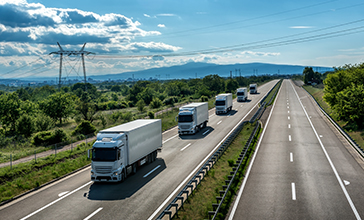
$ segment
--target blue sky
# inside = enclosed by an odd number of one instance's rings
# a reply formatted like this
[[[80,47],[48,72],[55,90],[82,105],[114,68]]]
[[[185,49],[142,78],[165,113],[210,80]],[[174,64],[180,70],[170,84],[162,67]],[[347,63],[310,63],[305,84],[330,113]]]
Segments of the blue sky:
[[[188,62],[203,62],[225,64],[260,62],[268,63],[335,67],[363,62],[364,48],[364,2],[360,0],[335,0],[323,1],[262,0],[258,1],[246,0],[106,0],[99,1],[69,0],[57,1],[43,0],[0,0],[0,78],[17,78],[25,76],[43,76],[58,77],[59,57],[48,53],[59,50],[57,42],[66,50],[80,50],[83,43],[87,43],[85,50],[96,54],[85,56],[87,75],[118,73],[151,68],[184,64]],[[63,75],[82,75],[79,56],[65,56]]]

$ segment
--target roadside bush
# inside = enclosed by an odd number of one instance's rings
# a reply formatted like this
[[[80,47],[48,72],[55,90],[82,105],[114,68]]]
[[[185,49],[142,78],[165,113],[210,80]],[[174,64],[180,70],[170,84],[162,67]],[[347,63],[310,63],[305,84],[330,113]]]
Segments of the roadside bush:
[[[150,119],[154,119],[154,112],[150,111],[149,110],[148,115]]]
[[[35,130],[34,119],[30,116],[26,114],[23,114],[16,122],[15,128],[17,133],[18,134],[23,135],[26,137],[30,137],[31,135]]]
[[[41,146],[39,145],[45,146],[54,144],[64,142],[68,139],[67,134],[61,129],[57,129],[53,131],[45,131],[39,132],[35,134],[32,140],[32,143],[37,146]]]
[[[163,101],[164,105],[169,105],[173,106],[174,104],[174,103],[178,102],[178,97],[174,96],[172,96],[167,98]]]
[[[150,103],[150,107],[154,109],[161,107],[163,104],[163,103],[159,98],[155,97],[154,97],[152,101]]]
[[[95,132],[96,130],[95,126],[93,125],[88,121],[82,121],[76,128],[72,133],[72,135],[83,134],[83,135],[87,135]]]
[[[143,112],[146,104],[145,105],[144,99],[143,101],[142,99],[138,101],[136,105],[137,105],[138,110],[141,112]]]
[[[208,101],[208,97],[203,95],[203,96],[200,97],[200,101],[203,102],[207,102]]]
[[[40,113],[35,116],[34,124],[35,122],[35,130],[38,131],[44,131],[49,130],[55,127],[55,123],[53,119],[43,113]]]

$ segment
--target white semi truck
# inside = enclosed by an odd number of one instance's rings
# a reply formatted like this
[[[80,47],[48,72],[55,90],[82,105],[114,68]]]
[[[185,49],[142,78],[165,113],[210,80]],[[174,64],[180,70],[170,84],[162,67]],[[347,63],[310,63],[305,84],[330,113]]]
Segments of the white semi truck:
[[[97,139],[90,150],[92,151],[91,172],[91,181],[104,181],[113,182],[122,181],[131,173],[136,173],[138,167],[144,164],[152,162],[156,159],[158,150],[162,148],[162,136],[161,119],[140,119],[100,131],[97,135]]]
[[[249,88],[250,90],[250,94],[255,94],[259,91],[257,89],[257,84],[250,84]]]
[[[246,87],[242,87],[244,88],[238,88],[236,92],[237,96],[237,100],[238,102],[243,101],[247,101],[248,95],[248,91]]]
[[[222,113],[226,113],[231,110],[232,110],[233,103],[232,98],[232,93],[226,93],[224,94],[220,94],[216,96],[215,105],[215,113],[218,114]]]
[[[180,135],[185,134],[194,134],[200,130],[201,129],[207,126],[208,118],[209,120],[208,109],[208,103],[206,102],[201,102],[199,103],[191,103],[187,105],[180,107],[178,115],[176,118],[178,121],[178,132]]]

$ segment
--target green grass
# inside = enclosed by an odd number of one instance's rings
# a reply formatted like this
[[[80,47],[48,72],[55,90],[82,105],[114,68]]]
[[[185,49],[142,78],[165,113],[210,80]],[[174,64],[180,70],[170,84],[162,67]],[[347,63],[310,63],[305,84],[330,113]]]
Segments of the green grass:
[[[183,208],[178,211],[178,219],[204,219],[208,219],[208,211],[212,211],[212,204],[216,202],[216,196],[220,196],[219,191],[222,190],[222,186],[225,185],[225,181],[232,170],[231,163],[235,163],[239,156],[255,126],[247,123],[239,134],[210,171],[208,173],[185,203],[184,202]],[[230,191],[223,204],[219,214],[219,219],[224,219],[224,217],[228,211],[235,194],[238,190],[246,167],[241,167]],[[254,144],[252,144],[248,158],[250,157],[253,152]],[[175,216],[174,219],[177,219]]]
[[[357,144],[363,149],[364,147],[364,130],[354,131],[347,127],[347,121],[337,120],[337,116],[336,114],[326,102],[324,101],[323,96],[323,87],[322,85],[320,86],[304,86],[304,87],[315,99],[325,111],[327,113],[348,133],[352,139],[354,139]]]
[[[42,185],[54,179],[62,176],[80,168],[90,163],[90,159],[87,158],[87,151],[90,147],[90,142],[87,147],[84,142],[73,150],[65,151],[46,157],[42,158],[38,158],[36,162],[34,161],[23,163],[12,167],[12,170],[10,167],[0,168],[0,202],[13,198],[15,196]]]
[[[276,84],[274,88],[273,89],[264,100],[265,102],[269,102],[270,100],[273,96],[274,95],[276,96],[275,92],[277,89],[278,91],[281,85],[282,81],[281,79],[280,82]],[[271,106],[274,102],[275,96],[270,104]]]

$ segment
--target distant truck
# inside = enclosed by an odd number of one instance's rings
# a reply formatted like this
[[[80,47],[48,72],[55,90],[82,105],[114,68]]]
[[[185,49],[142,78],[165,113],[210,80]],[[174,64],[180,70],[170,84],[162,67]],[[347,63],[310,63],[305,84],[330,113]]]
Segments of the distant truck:
[[[250,94],[256,94],[258,92],[257,89],[257,84],[250,84],[249,88],[250,90]]]
[[[191,103],[187,105],[180,107],[178,115],[176,118],[178,122],[178,132],[180,135],[185,134],[195,134],[201,129],[206,127],[209,118],[208,113],[208,103],[206,102],[201,102],[199,103]]]
[[[238,102],[243,101],[247,101],[248,95],[248,91],[246,87],[242,87],[244,88],[238,88],[236,92],[237,96],[237,100]]]
[[[216,96],[215,105],[215,113],[218,114],[222,113],[226,113],[231,110],[232,110],[233,103],[232,98],[232,93],[226,93],[224,94],[220,94]]]
[[[140,119],[100,131],[97,135],[97,139],[88,153],[92,150],[91,173],[91,181],[105,181],[112,182],[123,181],[129,174],[137,172],[137,168],[143,164],[150,163],[156,160],[158,150],[162,148],[162,136],[161,119]]]

